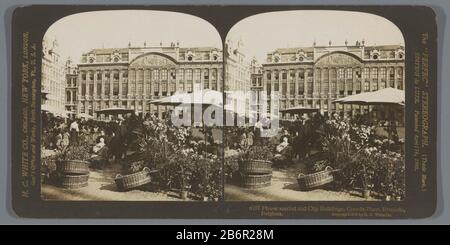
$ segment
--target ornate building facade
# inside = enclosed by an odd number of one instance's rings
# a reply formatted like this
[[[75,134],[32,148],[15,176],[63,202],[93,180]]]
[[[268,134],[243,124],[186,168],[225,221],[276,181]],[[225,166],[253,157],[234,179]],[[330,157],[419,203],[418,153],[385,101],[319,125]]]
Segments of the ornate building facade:
[[[127,48],[94,49],[82,55],[81,63],[78,64],[77,90],[77,113],[85,113],[97,117],[96,111],[106,108],[117,107],[132,109],[142,115],[150,113],[161,115],[169,108],[149,104],[152,100],[171,95],[177,92],[191,92],[195,90],[206,89],[221,91],[223,87],[223,63],[222,52],[219,48],[206,47],[181,48],[178,43],[172,43],[168,46],[155,46],[149,47],[145,44],[140,47],[132,47],[130,43]]]
[[[225,109],[237,112],[242,115],[248,116],[248,111],[244,109],[249,107],[249,100],[246,96],[250,89],[251,64],[246,56],[241,50],[243,45],[241,41],[235,43],[229,40],[225,44],[226,55],[225,53],[226,60],[225,67],[225,86],[224,91],[227,97],[225,105]]]
[[[368,112],[371,108],[355,105],[344,105],[332,103],[333,100],[354,94],[378,90],[384,88],[391,87],[404,90],[405,86],[405,77],[404,73],[405,61],[405,54],[404,47],[399,45],[367,46],[358,42],[352,46],[332,46],[330,41],[329,46],[317,46],[293,48],[280,48],[268,54],[266,62],[262,64],[263,69],[262,84],[258,83],[253,84],[253,89],[260,88],[267,93],[269,98],[272,91],[276,91],[280,94],[279,108],[282,109],[300,106],[319,109],[322,113],[335,112],[354,115]],[[292,115],[287,115],[288,119]]]
[[[250,91],[252,92],[250,95],[250,111],[253,112],[259,113],[262,111],[264,102],[262,97],[264,92],[262,84],[263,80],[263,69],[262,65],[258,63],[259,62],[255,59],[251,60],[250,69],[251,73],[250,78]]]
[[[66,63],[65,71],[66,77],[66,84],[65,88],[66,94],[65,96],[66,100],[66,111],[69,111],[73,113],[73,114],[77,113],[77,93],[78,89],[77,85],[78,69],[76,64],[69,58]]]
[[[60,56],[58,52],[58,44],[56,40],[50,42],[46,38],[43,42],[42,69],[41,76],[41,93],[44,95],[43,100],[43,104],[55,111],[63,112],[65,108],[65,72],[64,63],[60,61]]]

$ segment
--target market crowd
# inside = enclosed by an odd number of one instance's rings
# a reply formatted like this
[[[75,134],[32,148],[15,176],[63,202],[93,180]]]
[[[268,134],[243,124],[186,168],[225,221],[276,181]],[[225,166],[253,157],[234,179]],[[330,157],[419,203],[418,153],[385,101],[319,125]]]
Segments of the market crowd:
[[[70,146],[78,146],[83,145],[88,147],[93,159],[112,160],[122,159],[125,155],[128,148],[134,137],[132,132],[144,119],[133,113],[129,113],[123,117],[119,115],[116,120],[108,121],[87,120],[82,118],[76,118],[72,119],[64,118],[48,113],[44,112],[42,116],[42,147],[47,150],[52,150],[61,151]]]

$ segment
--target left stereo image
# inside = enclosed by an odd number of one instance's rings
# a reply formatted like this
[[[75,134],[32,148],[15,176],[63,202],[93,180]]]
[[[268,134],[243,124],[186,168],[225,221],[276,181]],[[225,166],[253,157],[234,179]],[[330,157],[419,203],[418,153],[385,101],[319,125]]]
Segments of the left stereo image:
[[[110,10],[79,13],[67,16],[55,22],[47,31],[42,42],[41,107],[41,199],[49,201],[217,201],[222,199],[222,130],[216,122],[222,112],[223,68],[222,40],[218,32],[209,22],[191,15],[167,11],[135,10]]]

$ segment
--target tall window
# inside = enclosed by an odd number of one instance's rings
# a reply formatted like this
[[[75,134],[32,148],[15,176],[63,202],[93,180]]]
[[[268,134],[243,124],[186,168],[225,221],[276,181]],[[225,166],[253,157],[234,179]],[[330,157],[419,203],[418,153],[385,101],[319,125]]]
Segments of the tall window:
[[[400,89],[404,89],[403,86],[403,69],[404,68],[401,67],[397,68],[397,88]]]
[[[192,69],[187,69],[186,72],[186,78],[188,81],[192,81],[193,79],[193,74]]]
[[[389,69],[389,85],[390,87],[394,87],[394,70],[391,66]]]
[[[138,95],[142,95],[143,94],[144,78],[144,71],[138,70],[137,73],[137,93]]]
[[[348,80],[350,81],[347,81],[347,89],[348,93],[352,92],[353,91],[353,87],[354,85],[352,80]]]
[[[372,79],[375,80],[373,79],[378,79],[378,69],[376,68],[372,68],[370,74]]]
[[[175,72],[177,72],[177,78],[179,81],[183,81],[184,79],[184,70],[180,69],[179,69]]]
[[[137,94],[136,93],[136,85],[135,81],[131,80],[133,81],[130,81],[129,88],[130,89],[129,93],[133,95]]]
[[[192,92],[193,91],[192,82],[187,82],[186,87],[187,92]]]
[[[84,96],[86,95],[86,81],[82,81],[81,86],[81,95]]]
[[[93,80],[90,80],[89,83],[89,95],[92,96],[93,96],[94,90],[93,92],[94,88],[94,85]]]
[[[338,70],[338,74],[337,78],[339,79],[343,79],[344,77],[344,69],[343,68],[339,68]]]
[[[307,84],[307,92],[308,94],[312,94],[313,92],[313,81],[312,79],[308,79]]]
[[[330,90],[332,93],[336,93],[336,80],[332,80],[334,81],[331,81],[330,86]]]
[[[159,70],[152,70],[152,80],[154,81],[158,81],[159,79]]]
[[[369,75],[369,68],[364,68],[363,71],[363,79],[368,80],[370,78]]]
[[[113,95],[117,96],[118,94],[119,96],[119,82],[118,80],[114,80],[113,85]]]
[[[305,75],[304,70],[300,70],[298,74],[300,80],[304,80],[305,79]]]
[[[290,89],[289,88],[290,92],[290,95],[293,96],[295,95],[295,84],[292,82],[289,83]]]
[[[342,94],[345,89],[345,85],[344,81],[338,81],[339,89],[340,93]]]
[[[365,92],[369,92],[370,88],[370,84],[369,81],[364,81],[364,90]]]
[[[110,85],[109,81],[106,81],[104,87],[105,88],[104,95],[109,95],[110,93]]]
[[[168,77],[167,74],[167,70],[163,69],[165,70],[161,70],[161,75],[160,73],[161,79],[162,81],[166,81]]]
[[[375,81],[373,81],[372,84],[372,91],[378,90],[378,83]]]
[[[346,79],[352,79],[353,77],[353,69],[351,68],[347,68],[346,71]]]
[[[200,80],[201,74],[201,70],[199,69],[195,69],[194,74],[194,81],[199,82]]]
[[[329,91],[330,83],[332,82],[328,81],[326,82],[321,84],[321,87],[322,93],[327,94]]]
[[[382,81],[386,81],[386,69],[387,68],[383,67],[381,68],[380,69],[380,77]]]
[[[123,96],[127,96],[128,94],[128,82],[126,81],[122,83],[122,94]]]
[[[328,82],[329,78],[330,78],[329,73],[330,73],[329,71],[331,70],[327,69],[321,69],[323,70],[318,70],[321,72],[317,72],[317,80],[321,80],[327,82]]]
[[[97,83],[97,94],[95,95],[100,96],[102,94],[102,90],[101,92],[102,86],[101,81],[100,79]]]

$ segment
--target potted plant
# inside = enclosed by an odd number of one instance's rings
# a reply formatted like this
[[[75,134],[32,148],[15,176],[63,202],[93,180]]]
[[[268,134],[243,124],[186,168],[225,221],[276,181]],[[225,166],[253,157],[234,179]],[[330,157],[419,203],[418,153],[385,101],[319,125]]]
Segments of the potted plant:
[[[179,194],[181,199],[187,199],[192,186],[193,167],[194,161],[192,156],[188,155],[183,152],[176,152],[169,157],[169,161],[166,167],[165,166],[167,176],[169,180],[168,187],[174,187],[179,190]],[[196,154],[192,153],[194,155]]]
[[[361,178],[362,192],[362,196],[365,198],[370,198],[372,189],[373,189],[374,185],[374,178],[377,164],[377,160],[375,156],[375,154],[377,150],[375,147],[365,148],[364,150],[359,152],[357,160],[360,167],[359,170],[359,174]]]
[[[190,183],[191,177],[191,173],[190,169],[186,166],[180,165],[179,179],[180,181],[180,198],[184,200],[188,199],[189,191],[191,187]]]

